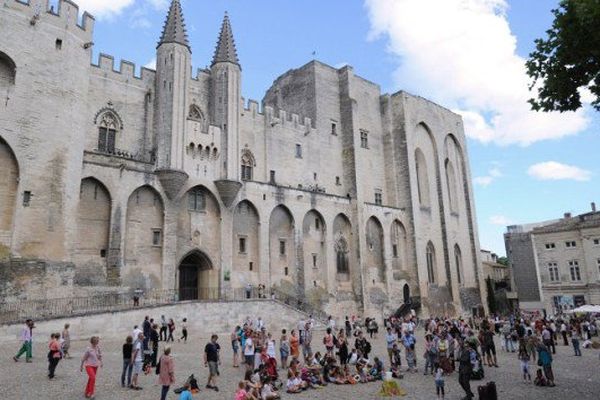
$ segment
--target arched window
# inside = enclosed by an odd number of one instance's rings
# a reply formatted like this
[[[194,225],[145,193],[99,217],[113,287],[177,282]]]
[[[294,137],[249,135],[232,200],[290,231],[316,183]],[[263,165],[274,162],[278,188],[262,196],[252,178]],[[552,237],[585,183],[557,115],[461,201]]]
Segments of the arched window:
[[[205,195],[204,191],[200,188],[194,188],[188,192],[188,210],[193,211],[205,211],[206,207],[206,202]]]
[[[253,179],[253,168],[255,165],[255,160],[253,154],[249,150],[245,149],[242,153],[241,164],[241,180],[249,181]]]
[[[429,181],[428,177],[427,166],[424,154],[419,148],[415,152],[416,173],[417,177],[417,186],[420,205],[427,207],[430,205],[429,194]]]
[[[458,284],[462,285],[464,281],[463,274],[462,261],[462,257],[460,248],[457,243],[454,247],[455,264],[457,276]]]
[[[201,110],[197,105],[191,105],[190,110],[188,116],[189,119],[194,121],[204,123],[205,120],[204,115]]]
[[[452,163],[448,158],[445,163],[446,171],[446,179],[448,195],[450,208],[451,212],[457,213],[458,209],[457,186],[456,174]]]
[[[336,268],[338,274],[349,274],[348,255],[348,244],[344,238],[340,236],[335,244],[336,260]]]
[[[435,250],[433,244],[429,242],[426,249],[426,258],[428,278],[429,283],[435,283]]]
[[[98,151],[104,153],[113,154],[115,153],[116,133],[120,126],[119,120],[115,113],[109,111],[105,111],[101,116],[99,120]]]
[[[12,59],[2,52],[0,52],[0,88],[7,88],[15,83],[16,71],[16,66]]]

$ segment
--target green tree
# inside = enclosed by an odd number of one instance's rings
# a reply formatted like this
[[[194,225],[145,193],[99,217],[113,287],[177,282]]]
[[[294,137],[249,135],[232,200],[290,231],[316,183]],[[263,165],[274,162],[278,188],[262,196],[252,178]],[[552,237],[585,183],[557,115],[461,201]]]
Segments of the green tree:
[[[488,276],[485,280],[486,284],[487,294],[487,298],[489,313],[491,315],[496,313],[497,311],[497,306],[496,302],[494,286],[491,277]]]
[[[533,79],[529,90],[537,90],[537,97],[529,100],[533,110],[540,111],[573,111],[578,109],[582,106],[580,89],[587,88],[596,97],[592,104],[596,110],[600,111],[600,0],[561,0],[557,9],[553,10],[554,20],[551,28],[546,31],[547,38],[535,40],[536,49],[530,55],[526,65],[528,75]]]
[[[509,261],[507,257],[503,256],[502,257],[498,257],[497,261],[499,265],[500,264],[505,266],[509,266]]]

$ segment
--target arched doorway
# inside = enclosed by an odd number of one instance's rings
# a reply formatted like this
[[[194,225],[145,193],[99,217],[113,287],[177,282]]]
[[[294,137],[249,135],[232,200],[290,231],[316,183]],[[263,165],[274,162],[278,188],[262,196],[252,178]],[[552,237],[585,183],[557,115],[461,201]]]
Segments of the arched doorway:
[[[403,288],[403,300],[405,304],[410,302],[410,288],[408,284],[405,284]]]
[[[209,273],[212,268],[212,264],[209,258],[203,253],[199,251],[193,251],[183,258],[179,266],[179,301],[187,300],[210,299],[218,296],[218,288],[213,288],[209,287]],[[210,292],[215,290],[215,293]]]

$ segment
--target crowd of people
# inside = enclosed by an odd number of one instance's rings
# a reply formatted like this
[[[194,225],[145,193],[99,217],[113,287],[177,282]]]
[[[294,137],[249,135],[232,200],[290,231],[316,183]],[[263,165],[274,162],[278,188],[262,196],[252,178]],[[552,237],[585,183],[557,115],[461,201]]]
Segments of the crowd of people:
[[[500,343],[502,351],[515,354],[519,361],[520,374],[525,382],[551,387],[556,385],[552,364],[557,345],[572,346],[575,356],[581,356],[581,347],[592,347],[592,338],[600,333],[600,318],[563,318],[551,319],[513,315],[506,318],[431,318],[420,321],[413,315],[405,318],[388,318],[383,321],[386,355],[374,355],[371,341],[378,340],[379,324],[374,318],[345,317],[342,325],[337,326],[334,317],[329,317],[323,327],[312,318],[302,319],[290,330],[284,329],[275,337],[263,319],[248,317],[232,330],[229,338],[233,354],[232,367],[243,369],[234,400],[273,400],[281,397],[281,392],[295,393],[332,384],[339,385],[367,383],[392,378],[403,378],[405,373],[418,373],[417,336],[417,327],[423,328],[422,345],[423,375],[432,375],[438,398],[445,397],[445,379],[456,371],[467,400],[473,398],[470,381],[484,379],[484,367],[499,368],[496,343]],[[166,399],[171,387],[176,384],[175,365],[169,344],[175,340],[186,342],[188,338],[187,318],[183,318],[179,326],[182,335],[176,334],[175,321],[162,315],[157,322],[149,316],[127,336],[122,347],[122,363],[121,386],[141,391],[140,380],[142,376],[154,373],[161,388],[161,400]],[[99,337],[93,336],[81,360],[80,370],[88,374],[85,397],[94,398],[96,376],[103,363]],[[48,378],[53,380],[60,360],[70,358],[71,336],[68,323],[61,332],[52,333],[48,345]],[[222,360],[218,335],[213,334],[204,348],[204,365],[209,370],[205,389],[219,391],[217,381]],[[24,354],[27,363],[32,361],[32,340],[35,323],[27,319],[21,333],[21,347],[13,359],[16,363]],[[180,399],[191,399],[192,394],[200,390],[196,378],[192,374],[182,387],[175,390]],[[161,357],[158,344],[164,342]],[[530,362],[538,367],[534,374]]]

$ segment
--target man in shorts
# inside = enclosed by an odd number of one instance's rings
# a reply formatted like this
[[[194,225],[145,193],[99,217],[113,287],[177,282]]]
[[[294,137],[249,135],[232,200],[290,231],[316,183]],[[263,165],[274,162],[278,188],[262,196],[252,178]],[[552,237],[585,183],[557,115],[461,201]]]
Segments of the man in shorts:
[[[143,350],[144,334],[139,332],[136,340],[133,345],[133,353],[131,358],[131,362],[133,365],[133,375],[132,382],[130,388],[137,390],[143,389],[139,386],[138,381],[139,376],[142,372],[143,368]]]
[[[482,336],[481,340],[481,344],[483,356],[487,359],[487,363],[491,368],[491,366],[498,367],[496,354],[496,350],[494,340],[494,332],[488,327],[482,331],[481,336]]]
[[[211,341],[205,346],[204,359],[204,363],[209,369],[209,375],[206,387],[208,389],[213,389],[218,392],[219,390],[216,384],[216,378],[219,374],[219,370],[218,367],[220,363],[220,358],[219,354],[220,350],[220,345],[217,343],[218,337],[215,333],[211,337]]]

